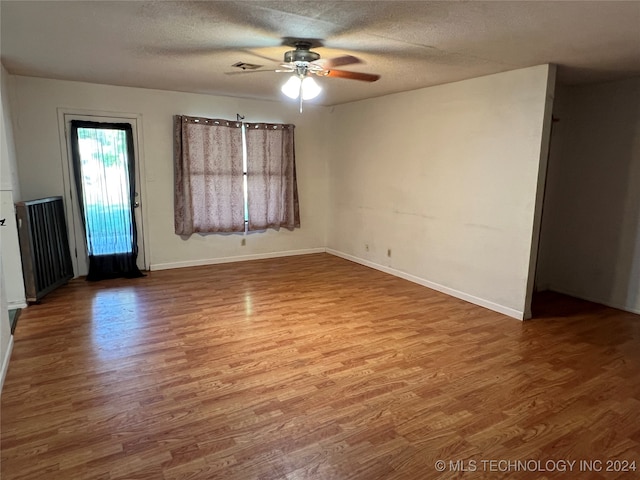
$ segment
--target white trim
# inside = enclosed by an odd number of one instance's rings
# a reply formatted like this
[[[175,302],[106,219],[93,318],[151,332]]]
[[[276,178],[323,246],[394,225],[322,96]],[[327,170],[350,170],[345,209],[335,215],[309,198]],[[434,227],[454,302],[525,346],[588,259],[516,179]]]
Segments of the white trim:
[[[8,302],[7,306],[8,310],[19,309],[27,308],[27,304],[25,299],[21,299],[20,301],[16,301]]]
[[[154,264],[150,266],[150,270],[155,271],[160,270],[189,267],[227,263],[264,259],[292,256],[322,253],[326,252],[326,248],[311,248],[298,250],[273,252],[260,254],[245,255],[229,257],[223,257],[207,259],[175,262],[168,263]]]
[[[557,69],[555,64],[547,64],[547,80],[545,90],[545,104],[541,121],[541,138],[537,169],[538,168],[532,224],[532,233],[530,245],[529,266],[526,284],[525,301],[525,319],[530,319],[532,315],[531,308],[537,273],[542,227],[542,220],[546,189],[553,118],[552,114],[554,101]]]
[[[66,129],[68,119],[86,119],[90,120],[105,119],[116,122],[124,121],[131,123],[133,130],[135,157],[136,164],[138,171],[136,175],[141,203],[141,225],[137,225],[138,229],[138,235],[141,239],[145,271],[150,265],[150,249],[147,220],[146,195],[147,191],[146,186],[145,165],[142,124],[142,113],[137,113],[90,110],[67,107],[57,107],[61,162],[62,164],[65,206],[69,241],[75,278],[79,275],[78,259],[75,253],[79,245],[82,249],[85,244],[77,241],[75,224],[80,218],[76,203],[71,198],[71,192],[77,196],[76,188],[72,176],[72,170],[69,149],[69,140]]]
[[[76,217],[75,212],[74,203],[71,199],[71,192],[73,183],[71,180],[70,165],[67,134],[66,135],[65,115],[69,112],[65,109],[57,108],[60,155],[63,181],[63,194],[68,237],[74,277],[78,277],[79,273],[78,262],[76,252],[77,248],[75,220]]]
[[[524,319],[524,312],[513,309],[454,289],[407,273],[402,271],[385,266],[363,259],[338,251],[327,248],[325,252],[366,266],[404,279],[423,286],[469,302],[474,304],[508,316],[520,320]]]
[[[13,334],[10,338],[2,365],[2,370],[0,373],[0,396],[2,391],[2,390],[7,372],[8,372],[9,363],[14,343]]]
[[[598,304],[635,314],[640,314],[640,308],[636,308],[632,306],[619,303],[610,300],[582,294],[569,290],[557,287],[552,284],[550,284],[546,290],[558,293]]]

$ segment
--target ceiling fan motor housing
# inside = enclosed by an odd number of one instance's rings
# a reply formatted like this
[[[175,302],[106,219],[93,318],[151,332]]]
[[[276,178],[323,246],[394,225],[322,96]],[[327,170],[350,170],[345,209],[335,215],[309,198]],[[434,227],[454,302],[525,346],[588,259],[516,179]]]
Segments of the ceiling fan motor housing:
[[[318,53],[310,51],[309,48],[311,48],[311,44],[307,42],[299,42],[295,44],[296,50],[287,51],[284,56],[284,60],[286,63],[301,62],[312,62],[319,59],[321,57]]]

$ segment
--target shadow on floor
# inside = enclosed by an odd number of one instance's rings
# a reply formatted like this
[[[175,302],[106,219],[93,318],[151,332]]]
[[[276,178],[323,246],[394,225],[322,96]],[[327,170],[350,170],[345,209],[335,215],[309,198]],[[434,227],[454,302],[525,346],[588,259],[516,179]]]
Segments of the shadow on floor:
[[[554,292],[550,291],[539,292],[534,294],[532,302],[532,320],[547,318],[569,317],[587,314],[591,314],[609,309],[610,307]]]

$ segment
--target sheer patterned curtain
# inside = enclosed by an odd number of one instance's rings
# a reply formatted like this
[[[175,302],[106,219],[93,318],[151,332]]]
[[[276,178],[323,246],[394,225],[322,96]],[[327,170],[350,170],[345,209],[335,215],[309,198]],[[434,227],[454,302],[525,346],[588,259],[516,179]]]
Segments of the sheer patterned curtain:
[[[98,280],[121,277],[132,278],[143,276],[136,264],[138,251],[134,210],[135,202],[135,161],[132,128],[129,123],[109,123],[73,120],[71,124],[71,146],[74,174],[86,240],[89,265],[87,280]]]
[[[300,221],[295,162],[294,139],[294,125],[271,124],[257,123],[246,123],[245,137],[246,141],[247,163],[248,225],[249,230],[263,230],[269,228],[283,228],[293,229],[300,226]]]
[[[174,119],[175,189],[175,234],[188,235],[198,232],[244,232],[243,156],[242,147],[242,123],[223,120],[209,119],[176,115]]]

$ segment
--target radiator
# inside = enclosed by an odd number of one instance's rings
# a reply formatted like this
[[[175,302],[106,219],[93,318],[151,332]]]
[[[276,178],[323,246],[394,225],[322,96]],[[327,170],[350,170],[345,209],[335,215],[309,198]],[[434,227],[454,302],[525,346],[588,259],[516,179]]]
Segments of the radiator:
[[[58,196],[16,203],[16,209],[26,295],[26,301],[34,303],[40,302],[41,298],[56,288],[68,282],[73,276],[73,268],[70,254],[63,202],[63,198]]]

